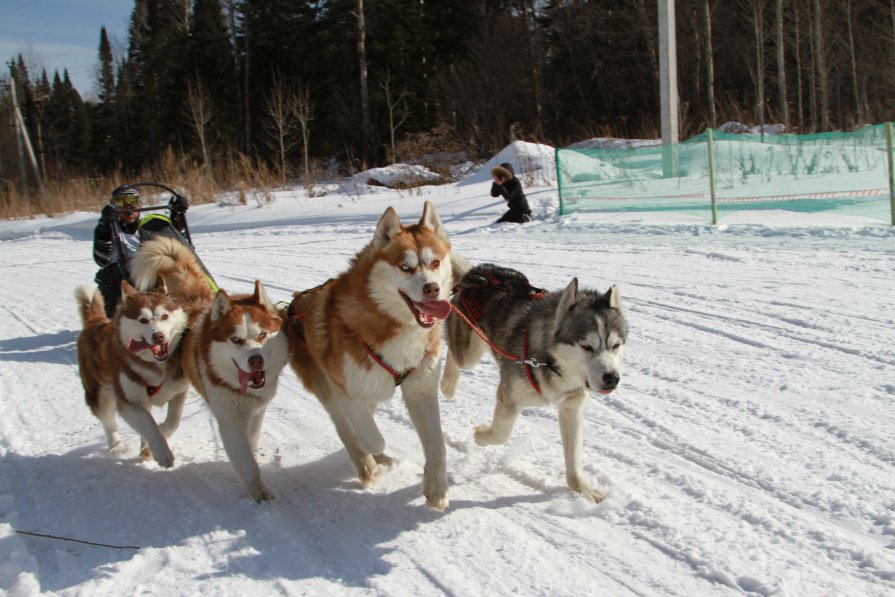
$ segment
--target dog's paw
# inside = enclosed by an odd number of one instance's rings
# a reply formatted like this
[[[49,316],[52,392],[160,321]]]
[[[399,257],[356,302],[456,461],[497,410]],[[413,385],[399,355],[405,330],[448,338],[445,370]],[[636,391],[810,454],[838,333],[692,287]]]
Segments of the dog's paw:
[[[426,505],[430,510],[442,512],[449,506],[449,500],[447,494],[447,480],[434,482],[424,481],[423,486],[423,494],[426,499]]]
[[[605,499],[606,495],[605,493],[592,487],[588,483],[581,481],[573,483],[569,483],[569,488],[574,492],[580,493],[584,497],[596,503],[599,503]]]
[[[454,397],[458,384],[458,379],[449,379],[445,375],[442,379],[440,383],[440,387],[443,394],[447,399],[452,400]]]
[[[426,504],[427,508],[433,511],[443,512],[447,508],[449,504],[449,500],[446,495],[439,498],[434,498],[426,497]]]
[[[256,487],[250,488],[249,493],[258,503],[271,501],[276,498],[272,491],[267,488],[263,483],[259,483]]]
[[[113,443],[109,443],[108,449],[111,453],[115,454],[119,454],[124,453],[127,449],[125,444],[121,440],[117,440]]]
[[[154,457],[158,465],[164,468],[171,468],[174,464],[174,456],[172,451],[166,445],[161,454],[154,454],[150,448],[146,447],[141,452],[141,458],[144,452],[148,452],[148,457]]]
[[[492,445],[496,443],[493,439],[491,429],[491,427],[487,425],[480,425],[475,428],[474,435],[474,439],[477,445],[482,446]]]
[[[378,462],[378,458],[369,455],[365,455],[362,462],[358,466],[358,477],[362,487],[366,488],[375,484],[381,475],[381,469]],[[384,454],[380,454],[379,456],[384,456]]]
[[[389,456],[384,453],[378,454],[373,456],[376,463],[380,465],[388,468],[393,466],[397,463],[397,459]]]

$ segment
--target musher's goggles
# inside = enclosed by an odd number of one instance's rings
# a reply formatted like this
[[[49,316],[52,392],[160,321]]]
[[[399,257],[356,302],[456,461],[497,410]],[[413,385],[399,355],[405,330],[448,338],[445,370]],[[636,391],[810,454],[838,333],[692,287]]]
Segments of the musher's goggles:
[[[139,197],[135,195],[120,195],[112,199],[112,204],[119,208],[128,208],[132,209],[141,207],[141,201]]]

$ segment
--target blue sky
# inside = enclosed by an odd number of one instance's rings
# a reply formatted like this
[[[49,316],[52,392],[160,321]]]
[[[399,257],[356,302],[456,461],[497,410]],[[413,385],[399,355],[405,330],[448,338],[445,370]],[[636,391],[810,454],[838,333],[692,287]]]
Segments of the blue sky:
[[[0,57],[3,61],[3,75],[8,74],[7,62],[21,52],[35,75],[42,68],[46,68],[51,78],[54,70],[68,68],[72,81],[83,97],[94,96],[94,74],[97,63],[97,53],[101,26],[105,25],[116,48],[125,46],[128,21],[133,5],[132,0],[0,0]]]

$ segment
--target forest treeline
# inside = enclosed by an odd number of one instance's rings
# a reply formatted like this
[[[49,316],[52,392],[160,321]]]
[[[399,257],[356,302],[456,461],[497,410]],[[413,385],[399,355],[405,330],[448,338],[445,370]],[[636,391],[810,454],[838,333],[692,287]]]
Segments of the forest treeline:
[[[44,182],[94,177],[127,178],[176,162],[198,170],[200,177],[232,181],[259,167],[276,179],[311,176],[335,165],[350,169],[408,159],[424,152],[465,150],[471,158],[488,157],[516,138],[560,146],[593,136],[659,137],[658,41],[657,0],[135,0],[126,40],[110,40],[105,28],[99,29],[94,91],[83,98],[66,73],[38,71],[20,56],[10,58],[5,82],[14,77],[18,105]],[[676,0],[681,138],[733,119],[750,124],[781,123],[790,133],[844,130],[893,118],[895,67],[895,0]],[[22,189],[21,149],[16,131],[9,84],[0,93],[0,175],[8,200],[11,186]],[[30,168],[24,169],[30,187],[36,182]]]

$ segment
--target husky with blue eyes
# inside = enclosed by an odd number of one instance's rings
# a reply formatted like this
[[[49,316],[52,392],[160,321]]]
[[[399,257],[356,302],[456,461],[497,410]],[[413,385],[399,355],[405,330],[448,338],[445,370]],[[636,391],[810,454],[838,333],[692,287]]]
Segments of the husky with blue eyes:
[[[580,288],[576,277],[562,291],[548,292],[532,286],[521,272],[489,264],[482,264],[468,271],[455,288],[451,302],[455,311],[446,324],[448,353],[440,388],[449,399],[456,393],[461,369],[472,369],[490,347],[501,371],[492,423],[475,428],[475,442],[481,446],[506,443],[523,407],[557,405],[568,487],[597,503],[606,495],[589,484],[582,467],[583,408],[589,393],[609,394],[617,388],[621,378],[621,366],[628,329],[622,310],[619,289],[614,285],[605,293]]]

